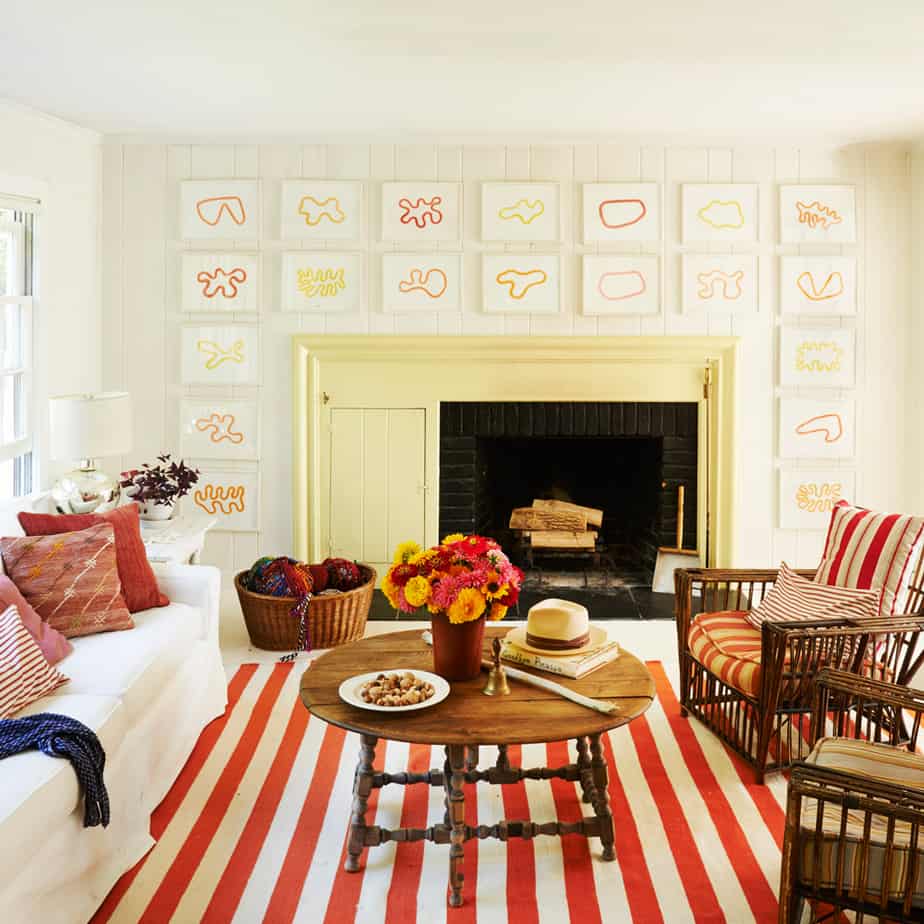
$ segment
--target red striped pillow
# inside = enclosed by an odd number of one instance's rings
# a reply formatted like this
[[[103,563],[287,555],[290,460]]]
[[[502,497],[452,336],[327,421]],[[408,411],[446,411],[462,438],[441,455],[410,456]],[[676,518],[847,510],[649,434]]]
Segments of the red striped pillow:
[[[758,606],[746,615],[747,620],[758,628],[764,621],[773,622],[797,620],[836,619],[854,622],[877,617],[879,610],[880,594],[872,590],[860,590],[820,585],[799,575],[782,562],[776,582]]]
[[[886,617],[903,612],[909,597],[908,584],[921,551],[924,537],[924,517],[892,514],[882,514],[850,505],[841,500],[833,509],[822,561],[814,579],[816,583],[847,588],[871,588],[881,591],[880,615]]]
[[[68,679],[55,668],[48,664],[39,646],[26,629],[15,606],[10,606],[0,614],[0,719],[11,717],[20,710],[66,683]]]

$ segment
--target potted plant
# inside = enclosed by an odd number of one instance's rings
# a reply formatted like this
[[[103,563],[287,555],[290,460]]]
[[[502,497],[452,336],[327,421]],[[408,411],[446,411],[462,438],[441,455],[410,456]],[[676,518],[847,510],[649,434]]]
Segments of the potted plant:
[[[412,541],[399,544],[392,564],[382,582],[382,589],[392,606],[406,613],[426,610],[431,616],[434,671],[449,680],[468,680],[477,676],[481,667],[484,626],[486,618],[500,620],[518,599],[523,573],[513,565],[495,540],[475,535],[452,534],[446,537],[441,544],[425,550]]]
[[[166,520],[174,516],[177,502],[188,493],[199,478],[199,470],[187,467],[182,459],[175,463],[168,452],[158,456],[155,464],[144,463],[141,468],[123,472],[120,485],[138,505],[140,518],[148,520]]]

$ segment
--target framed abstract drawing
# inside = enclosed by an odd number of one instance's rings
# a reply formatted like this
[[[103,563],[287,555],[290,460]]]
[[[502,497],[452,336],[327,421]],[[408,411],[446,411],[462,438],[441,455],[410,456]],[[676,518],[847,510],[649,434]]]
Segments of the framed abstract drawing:
[[[433,252],[413,254],[384,254],[382,258],[382,307],[385,312],[423,311],[457,311],[461,308],[462,264],[462,255]]]
[[[757,184],[682,184],[681,222],[683,243],[753,243],[758,240],[759,230],[758,216],[759,188]]]
[[[259,488],[259,474],[253,467],[243,470],[226,469],[213,464],[199,467],[200,476],[190,495],[194,512],[203,513],[217,519],[215,529],[234,532],[259,532],[260,493]]]
[[[181,307],[184,312],[257,312],[259,307],[258,255],[245,253],[212,253],[188,252],[181,256]]]
[[[420,242],[459,241],[462,236],[461,209],[461,184],[442,182],[387,182],[382,184],[381,212],[382,216],[382,239],[387,241]]]
[[[826,530],[829,524],[834,505],[841,500],[853,501],[855,489],[855,472],[841,469],[809,470],[784,469],[779,471],[779,511],[778,526],[783,529]]]
[[[259,180],[224,179],[220,180],[193,180],[180,182],[180,236],[185,239],[257,240],[260,236]]]
[[[180,448],[184,458],[218,459],[232,461],[256,461],[259,457],[259,426],[258,407],[256,401],[192,398],[180,401]]]
[[[362,274],[362,256],[357,253],[342,253],[331,251],[287,252],[282,255],[282,275],[281,288],[283,309],[287,311],[354,311],[360,309],[363,283]]]
[[[659,257],[651,255],[585,255],[582,259],[582,313],[586,315],[635,314],[657,314],[660,310],[660,286]]]
[[[259,385],[259,328],[255,325],[186,325],[181,328],[181,375],[183,384],[208,385]]]
[[[782,256],[780,260],[780,311],[785,314],[855,315],[857,308],[856,258],[840,256]]]
[[[782,243],[821,243],[834,244],[855,243],[857,239],[855,187],[848,185],[782,185],[779,191],[780,219],[780,238]]]
[[[617,241],[657,242],[661,240],[660,188],[658,183],[585,183],[582,187],[583,221],[583,239],[585,243]]]
[[[482,186],[482,240],[489,242],[511,241],[558,242],[561,238],[560,192],[558,183],[520,182],[484,182]]]
[[[747,255],[684,254],[682,258],[682,305],[684,313],[703,310],[733,314],[752,313],[758,310],[758,260],[756,256]]]
[[[807,328],[782,326],[780,330],[780,384],[785,387],[812,386],[816,387],[849,388],[856,383],[855,331],[841,328]]]
[[[482,278],[484,311],[490,313],[531,314],[555,314],[561,310],[561,260],[558,255],[512,254],[482,255],[483,267]]]
[[[779,421],[779,456],[785,459],[839,459],[852,458],[855,453],[855,402],[849,399],[797,398],[781,398]]]
[[[362,235],[362,206],[363,184],[355,181],[296,179],[282,181],[280,205],[280,234],[283,239],[358,241]]]

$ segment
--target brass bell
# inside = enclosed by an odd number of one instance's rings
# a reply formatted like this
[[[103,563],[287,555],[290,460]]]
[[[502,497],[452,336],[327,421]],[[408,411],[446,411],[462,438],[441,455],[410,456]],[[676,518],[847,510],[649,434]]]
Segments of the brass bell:
[[[486,695],[490,696],[501,695],[508,695],[510,691],[507,679],[506,673],[500,662],[501,642],[500,638],[495,638],[492,645],[493,655],[493,664],[489,672],[487,681],[482,691]]]

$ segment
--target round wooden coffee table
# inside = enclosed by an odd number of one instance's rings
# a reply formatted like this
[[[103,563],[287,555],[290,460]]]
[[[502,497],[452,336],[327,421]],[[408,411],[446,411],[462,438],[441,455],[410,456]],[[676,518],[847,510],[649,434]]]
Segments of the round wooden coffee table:
[[[612,701],[620,707],[616,713],[605,714],[577,705],[552,693],[510,679],[510,695],[489,697],[482,694],[486,673],[472,681],[453,682],[449,698],[429,709],[392,715],[359,709],[343,702],[337,692],[342,681],[357,674],[381,670],[432,670],[432,654],[418,629],[374,636],[336,648],[318,658],[302,676],[301,701],[317,718],[361,735],[360,754],[355,778],[346,871],[357,871],[363,848],[389,841],[429,840],[450,844],[449,905],[461,905],[463,842],[473,838],[500,838],[577,834],[601,839],[604,860],[614,860],[613,820],[608,801],[608,775],[600,739],[601,735],[634,719],[649,707],[655,692],[654,683],[645,665],[624,649],[616,660],[578,681],[541,673],[589,697]],[[483,781],[499,784],[552,777],[580,783],[584,801],[592,804],[594,815],[573,823],[502,820],[492,825],[465,825],[463,784]],[[425,829],[413,828],[387,829],[365,824],[367,801],[372,790],[390,784],[424,783],[445,788],[446,813],[442,822]],[[379,738],[445,747],[446,760],[443,768],[422,773],[390,773],[374,771],[375,750]],[[508,764],[507,749],[510,744],[546,743],[571,739],[576,741],[577,761],[564,767],[525,769]],[[497,745],[500,752],[495,766],[478,768],[478,745]],[[489,657],[490,642],[510,629],[491,625],[485,632],[485,658]]]

